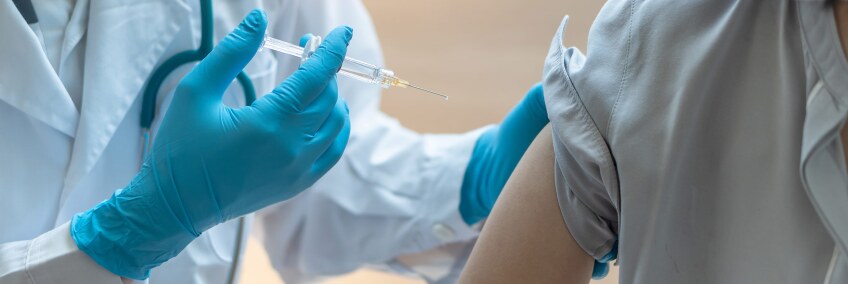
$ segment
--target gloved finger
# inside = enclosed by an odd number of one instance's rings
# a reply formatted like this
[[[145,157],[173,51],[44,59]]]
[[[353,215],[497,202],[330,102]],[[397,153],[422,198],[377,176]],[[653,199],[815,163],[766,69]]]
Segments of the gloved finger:
[[[514,150],[524,152],[537,135],[549,122],[544,101],[543,89],[541,84],[535,84],[527,93],[517,106],[513,108],[503,121],[499,129],[499,135],[505,135],[510,137],[510,139],[498,139],[512,145],[502,145]],[[515,155],[516,159],[520,159],[521,155]]]
[[[592,273],[592,279],[599,280],[607,276],[608,273],[610,269],[609,268],[609,264],[596,261],[595,262]]]
[[[267,25],[267,19],[265,14],[262,10],[254,9],[246,16],[236,29],[229,34],[185,77],[179,86],[204,90],[200,92],[187,92],[203,96],[199,99],[220,102],[222,94],[237,75],[253,57],[262,43]]]
[[[348,143],[350,134],[350,128],[349,111],[346,103],[344,103],[346,117],[342,128],[331,144],[327,147],[322,155],[313,163],[312,170],[312,174],[316,176],[322,176],[339,161]]]
[[[339,99],[337,82],[334,76],[328,84],[317,98],[301,112],[301,116],[307,121],[304,128],[307,133],[314,133],[318,131],[332,113],[338,111],[337,104],[340,99]]]
[[[310,150],[313,150],[317,152],[324,152],[330,145],[334,139],[338,136],[340,132],[349,121],[349,112],[346,104],[343,99],[339,99],[334,106],[332,111],[317,131],[313,135],[309,143]]]
[[[307,33],[302,36],[299,41],[299,45],[300,47],[304,47],[313,36],[311,33]]]
[[[275,117],[279,117],[279,114],[298,114],[306,120],[302,125],[305,133],[314,133],[320,126],[332,110],[335,103],[338,99],[338,88],[335,75],[333,76],[324,88],[320,90],[318,94],[312,103],[304,106],[298,104],[296,100],[293,100],[294,95],[287,95],[286,92],[290,92],[283,88],[282,84],[275,89],[270,93],[255,101],[252,106],[261,112],[270,114]]]
[[[281,107],[291,108],[295,110],[301,110],[323,93],[321,92],[340,69],[347,51],[347,47],[352,37],[352,29],[348,27],[339,27],[330,32],[313,55],[294,73],[288,78],[270,94],[264,97],[285,97],[281,99],[273,99],[274,102],[287,104]]]
[[[610,269],[609,266],[609,262],[617,258],[618,242],[615,242],[609,253],[599,260],[595,260],[595,263],[593,268],[592,279],[599,280],[605,277],[608,273]]]

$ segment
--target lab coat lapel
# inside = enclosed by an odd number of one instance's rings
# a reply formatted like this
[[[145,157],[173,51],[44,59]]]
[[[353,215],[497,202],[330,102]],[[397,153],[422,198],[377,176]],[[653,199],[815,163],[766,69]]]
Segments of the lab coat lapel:
[[[4,65],[0,69],[0,99],[12,106],[48,125],[72,137],[75,135],[78,119],[78,114],[75,106],[59,78],[52,68],[38,40],[11,1],[0,1],[0,32],[6,40],[0,46],[0,61]]]
[[[63,78],[61,70],[65,67],[65,63],[70,57],[71,52],[78,46],[86,32],[86,23],[88,20],[89,0],[77,0],[68,24],[65,29],[65,32],[61,48],[59,70],[60,78]]]
[[[145,1],[127,0],[91,0],[86,44],[83,86],[83,99],[80,118],[70,164],[60,202],[63,204],[69,195],[92,169],[102,154],[121,122],[140,93],[147,78],[181,28],[188,28],[189,7],[183,1],[171,0]]]

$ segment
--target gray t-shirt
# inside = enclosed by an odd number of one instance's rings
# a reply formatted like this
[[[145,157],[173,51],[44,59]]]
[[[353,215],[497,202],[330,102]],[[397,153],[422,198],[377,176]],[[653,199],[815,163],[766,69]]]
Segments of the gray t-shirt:
[[[602,258],[618,243],[621,283],[800,283],[848,283],[845,246],[848,235],[848,186],[839,131],[848,113],[848,65],[839,44],[832,9],[822,1],[686,1],[669,0],[663,1],[608,1],[591,28],[587,56],[575,49],[562,47],[562,24],[546,61],[544,87],[549,116],[553,126],[558,198],[564,220],[578,244],[597,260]]]

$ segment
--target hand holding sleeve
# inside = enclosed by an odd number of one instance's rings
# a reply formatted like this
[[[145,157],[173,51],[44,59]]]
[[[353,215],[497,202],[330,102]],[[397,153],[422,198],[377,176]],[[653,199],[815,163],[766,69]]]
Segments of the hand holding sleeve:
[[[460,208],[463,218],[468,224],[476,223],[489,215],[501,191],[526,150],[539,132],[547,125],[548,121],[542,88],[541,84],[537,84],[529,90],[525,96],[504,119],[500,125],[485,132],[477,141],[465,173],[462,186]]]

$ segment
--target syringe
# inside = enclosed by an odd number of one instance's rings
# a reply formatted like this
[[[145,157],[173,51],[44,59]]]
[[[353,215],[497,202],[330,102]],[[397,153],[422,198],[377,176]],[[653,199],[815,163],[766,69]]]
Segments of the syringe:
[[[404,88],[409,87],[435,95],[447,100],[448,96],[419,87],[395,76],[393,71],[383,68],[355,59],[349,57],[345,57],[343,64],[338,74],[340,74],[367,83],[379,85],[384,88],[395,87],[399,87]],[[308,42],[304,48],[287,42],[270,37],[266,35],[261,48],[266,48],[286,54],[299,57],[304,61],[316,51],[322,39],[320,36],[313,36]]]

